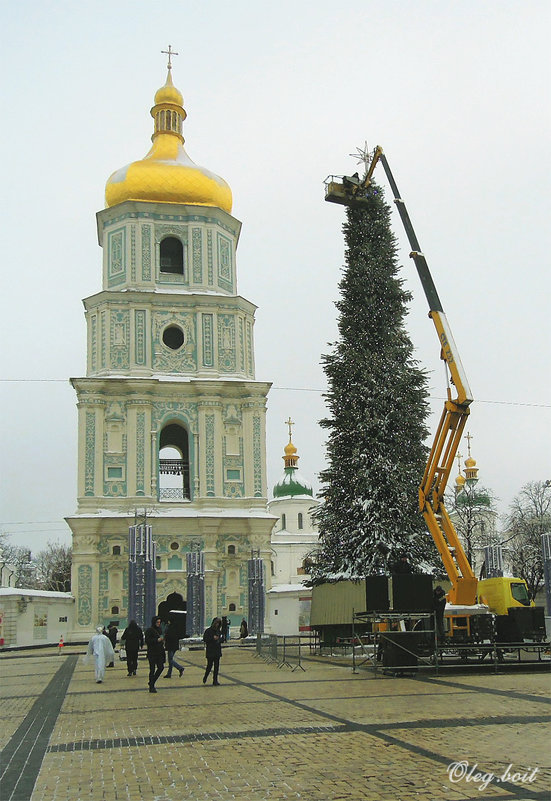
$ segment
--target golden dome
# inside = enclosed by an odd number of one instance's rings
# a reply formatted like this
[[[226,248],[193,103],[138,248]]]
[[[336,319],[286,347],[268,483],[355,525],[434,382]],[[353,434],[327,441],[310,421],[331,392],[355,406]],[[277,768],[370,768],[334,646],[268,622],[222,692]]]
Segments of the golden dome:
[[[465,477],[459,474],[456,478],[455,481],[455,482],[458,487],[462,487],[465,483],[466,480]]]
[[[296,467],[298,462],[299,458],[297,454],[297,449],[289,438],[289,443],[285,446],[284,450],[284,454],[283,458],[285,467]]]
[[[464,472],[465,474],[466,480],[469,485],[477,483],[478,479],[478,474],[479,470],[476,466],[476,460],[470,456],[465,461],[465,468]]]
[[[177,88],[173,85],[171,73],[171,68],[169,68],[166,82],[164,86],[157,90],[154,99],[155,104],[158,105],[164,103],[172,103],[177,105],[183,107],[183,96]]]
[[[183,107],[183,95],[173,86],[170,65],[166,82],[157,92],[151,114],[155,122],[151,149],[143,159],[132,163],[114,172],[107,181],[105,193],[106,206],[110,207],[128,200],[173,203],[218,207],[231,214],[232,204],[232,195],[230,187],[222,178],[193,162],[184,150],[183,123],[187,115]]]
[[[297,449],[291,441],[285,446],[284,450],[285,456],[292,456],[297,453]]]

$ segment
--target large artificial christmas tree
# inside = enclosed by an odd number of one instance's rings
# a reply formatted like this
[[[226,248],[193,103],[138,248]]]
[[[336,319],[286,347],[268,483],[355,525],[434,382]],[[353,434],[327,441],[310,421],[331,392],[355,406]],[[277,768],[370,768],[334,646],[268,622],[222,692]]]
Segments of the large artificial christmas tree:
[[[418,489],[427,457],[425,421],[428,413],[426,377],[413,356],[413,347],[404,326],[410,294],[398,276],[397,248],[390,224],[390,210],[379,187],[372,183],[365,203],[359,208],[348,208],[344,230],[346,245],[346,264],[340,286],[341,296],[337,303],[339,336],[330,353],[322,358],[328,384],[327,400],[329,416],[320,423],[328,432],[328,467],[321,474],[321,503],[314,515],[321,535],[311,576],[313,583],[348,578],[359,578],[376,573],[391,572],[404,563],[415,573],[439,564],[437,553],[418,508]]]

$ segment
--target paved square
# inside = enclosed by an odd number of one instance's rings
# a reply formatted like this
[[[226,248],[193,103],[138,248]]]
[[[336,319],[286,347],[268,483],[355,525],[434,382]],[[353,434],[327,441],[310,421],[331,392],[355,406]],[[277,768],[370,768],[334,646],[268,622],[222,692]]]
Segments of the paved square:
[[[68,647],[60,655],[52,650],[4,653],[0,658],[2,707],[0,798],[4,801],[246,801],[301,799],[305,801],[423,801],[551,799],[550,681],[548,672],[421,674],[414,678],[390,678],[363,668],[355,675],[348,665],[322,656],[304,660],[305,672],[263,663],[251,649],[234,646],[224,649],[219,687],[201,684],[205,655],[200,651],[183,651],[184,677],[158,680],[156,695],[147,692],[147,663],[141,658],[137,677],[128,678],[123,662],[108,670],[104,684],[95,685],[92,667],[82,664],[82,648]],[[447,771],[450,763],[458,763],[452,781]]]

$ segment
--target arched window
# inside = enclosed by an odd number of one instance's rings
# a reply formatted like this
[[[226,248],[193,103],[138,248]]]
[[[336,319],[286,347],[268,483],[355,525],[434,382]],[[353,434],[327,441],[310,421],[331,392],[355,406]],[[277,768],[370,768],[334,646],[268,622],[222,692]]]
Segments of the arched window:
[[[228,608],[230,612],[234,612],[236,611],[236,607],[235,603],[230,603]]]
[[[188,432],[183,426],[177,423],[169,423],[161,430],[159,448],[159,500],[172,501],[190,500],[190,479],[189,446]]]
[[[112,555],[120,555],[121,553],[121,546],[117,545],[116,545],[112,547]]]
[[[160,244],[160,271],[164,273],[184,275],[184,258],[182,242],[178,238],[170,236],[162,240]]]
[[[112,615],[116,615],[119,614],[119,607],[117,606],[113,606],[111,609],[111,613]]]
[[[298,513],[298,529],[301,530],[303,529],[303,513]]]
[[[281,516],[281,528],[282,530],[286,529],[286,515],[284,512]]]
[[[228,555],[235,555],[236,553],[236,549],[235,545],[228,545]]]

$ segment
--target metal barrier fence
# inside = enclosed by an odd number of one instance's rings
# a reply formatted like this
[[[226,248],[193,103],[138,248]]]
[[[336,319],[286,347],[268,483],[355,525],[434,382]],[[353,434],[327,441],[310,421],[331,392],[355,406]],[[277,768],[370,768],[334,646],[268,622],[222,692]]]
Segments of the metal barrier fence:
[[[257,635],[255,656],[270,664],[276,664],[278,668],[287,667],[294,671],[298,669],[305,671],[302,660],[304,654],[312,652],[316,645],[316,639],[314,634],[285,636],[271,635]]]

